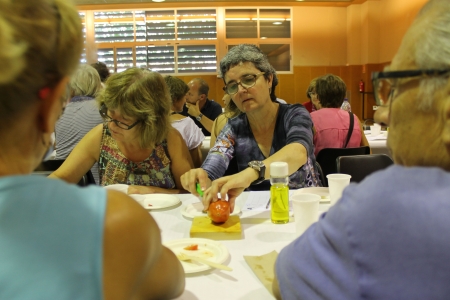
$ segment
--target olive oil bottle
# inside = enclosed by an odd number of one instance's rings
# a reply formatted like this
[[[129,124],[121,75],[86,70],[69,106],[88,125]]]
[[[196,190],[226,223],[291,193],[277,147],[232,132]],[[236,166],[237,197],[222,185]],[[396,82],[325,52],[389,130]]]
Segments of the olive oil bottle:
[[[271,187],[270,191],[271,199],[271,219],[272,223],[279,224],[284,224],[289,222],[289,188],[288,184],[289,180],[288,171],[288,164],[285,162],[274,162],[270,164],[270,179]]]

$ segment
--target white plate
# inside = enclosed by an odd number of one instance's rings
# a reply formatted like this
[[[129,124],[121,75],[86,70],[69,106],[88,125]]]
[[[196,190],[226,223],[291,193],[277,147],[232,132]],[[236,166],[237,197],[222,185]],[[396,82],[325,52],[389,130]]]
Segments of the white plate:
[[[179,198],[173,195],[167,194],[132,194],[128,195],[130,196],[141,204],[145,209],[149,209],[151,210],[167,208],[178,204],[181,202]]]
[[[329,191],[328,187],[310,187],[308,188],[304,188],[297,190],[292,193],[292,195],[303,193],[307,193],[319,195],[321,198],[320,203],[327,204],[325,203],[330,203]]]
[[[180,253],[184,253],[193,256],[199,257],[214,262],[221,264],[227,260],[229,256],[229,252],[225,246],[219,242],[213,240],[198,238],[188,238],[186,239],[175,240],[164,243],[164,245],[173,251],[177,255]],[[211,269],[211,267],[195,261],[180,261],[184,269],[185,273],[194,273],[203,271]],[[183,248],[193,244],[198,244],[198,250],[187,250],[183,249]]]
[[[197,202],[195,203],[189,204],[183,207],[181,210],[182,215],[188,218],[193,218],[197,216],[206,216],[207,214],[202,212],[203,208],[203,204],[201,202]],[[240,207],[236,205],[235,206],[233,213],[230,214],[232,215],[238,215],[241,211]]]
[[[126,194],[127,194],[128,188],[129,186],[125,184],[111,184],[113,185],[104,186],[104,188],[110,190],[114,190],[122,192]]]

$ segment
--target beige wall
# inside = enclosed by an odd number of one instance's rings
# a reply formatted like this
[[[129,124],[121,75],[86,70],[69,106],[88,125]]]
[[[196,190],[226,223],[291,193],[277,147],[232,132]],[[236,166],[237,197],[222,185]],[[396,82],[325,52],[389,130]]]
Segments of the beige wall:
[[[346,8],[322,7],[293,7],[294,49],[293,62],[294,66],[316,66],[345,65],[347,61],[347,17]]]
[[[401,40],[407,29],[414,19],[420,9],[428,0],[382,0],[380,3],[380,47],[379,45],[380,53],[380,62],[384,62],[391,61],[394,55],[399,47]]]

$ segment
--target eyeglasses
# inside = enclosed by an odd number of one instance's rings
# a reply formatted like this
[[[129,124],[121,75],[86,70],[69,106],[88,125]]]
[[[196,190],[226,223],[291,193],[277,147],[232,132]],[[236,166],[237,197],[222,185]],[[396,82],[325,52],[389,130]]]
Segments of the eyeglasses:
[[[372,82],[374,90],[374,94],[375,100],[377,105],[386,105],[392,100],[393,100],[396,89],[398,89],[398,80],[404,78],[424,77],[446,76],[450,74],[450,69],[442,70],[435,70],[431,69],[429,70],[411,70],[399,71],[377,72],[372,72]]]
[[[107,113],[107,107],[103,104],[100,109],[99,112],[103,119],[107,122],[114,122],[116,126],[117,126],[122,129],[127,130],[129,130],[136,126],[141,120],[136,121],[136,122],[131,125],[128,125],[121,122],[110,117]]]
[[[234,81],[228,82],[224,88],[223,89],[227,94],[232,95],[236,94],[240,88],[237,86],[241,85],[244,89],[247,89],[252,87],[256,84],[256,80],[262,75],[266,73],[264,72],[260,72],[262,73],[254,74],[250,74],[242,76],[239,81]]]

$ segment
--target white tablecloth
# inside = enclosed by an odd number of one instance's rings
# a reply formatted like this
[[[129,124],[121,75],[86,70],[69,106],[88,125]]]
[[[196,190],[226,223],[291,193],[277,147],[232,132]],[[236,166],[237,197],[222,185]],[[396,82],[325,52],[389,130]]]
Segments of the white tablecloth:
[[[382,132],[382,133],[376,136],[372,136],[369,131],[365,131],[366,138],[368,139],[369,144],[372,151],[372,154],[385,154],[391,157],[391,154],[387,147],[387,137],[386,132]]]
[[[273,299],[272,295],[265,288],[244,260],[244,255],[257,256],[269,253],[274,250],[278,252],[285,246],[295,239],[295,228],[292,218],[288,224],[273,224],[270,220],[269,211],[259,212],[244,210],[240,214],[243,236],[242,240],[227,240],[219,241],[229,250],[230,258],[224,263],[231,267],[233,271],[210,270],[186,275],[186,287],[184,293],[178,299],[246,299],[251,300],[258,299]],[[192,220],[183,216],[181,212],[184,205],[200,201],[195,196],[187,195],[177,195],[183,203],[177,207],[167,210],[150,212],[161,229],[163,243],[173,240],[188,238]],[[244,192],[237,200],[236,204],[243,208],[250,192]],[[321,211],[327,211],[328,205],[321,205]],[[264,199],[269,199],[269,192],[265,192]]]

